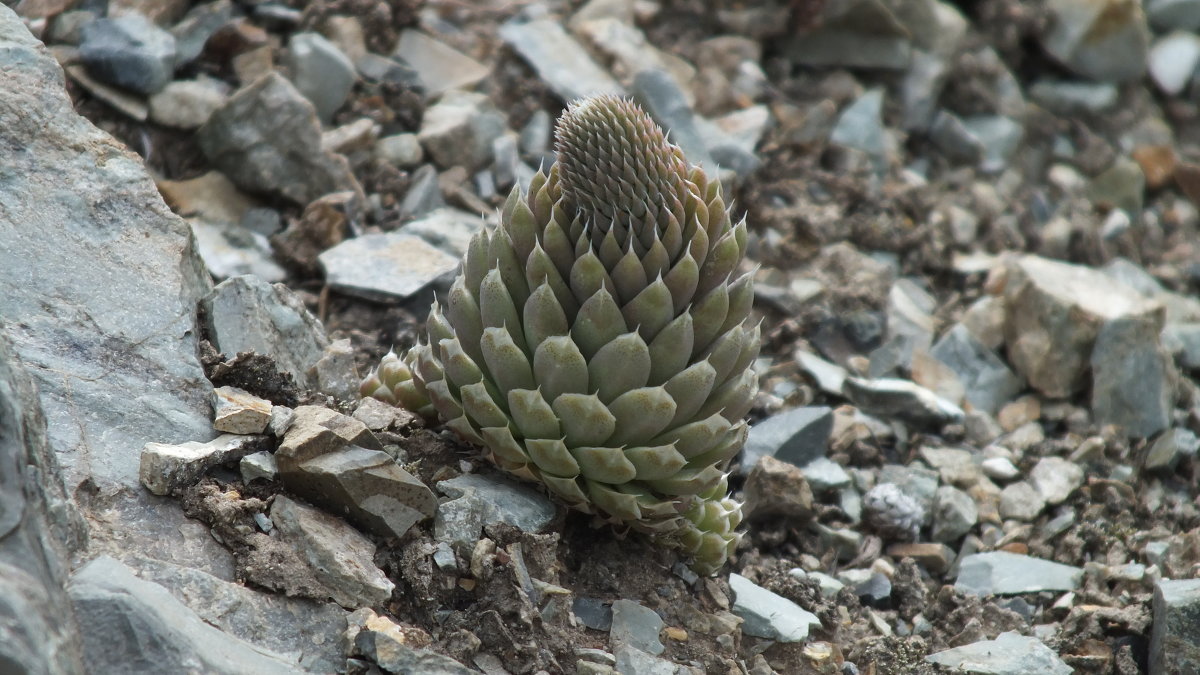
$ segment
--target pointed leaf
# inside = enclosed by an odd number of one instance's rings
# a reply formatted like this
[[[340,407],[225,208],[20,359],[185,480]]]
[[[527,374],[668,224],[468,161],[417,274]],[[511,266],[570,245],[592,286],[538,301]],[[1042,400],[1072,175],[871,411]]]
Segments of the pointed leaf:
[[[531,365],[524,352],[507,329],[496,327],[484,328],[484,334],[480,344],[485,362],[492,379],[502,393],[515,389],[534,389],[536,385]]]
[[[649,385],[659,385],[684,369],[690,360],[692,353],[694,334],[692,314],[685,312],[674,319],[658,334],[649,345],[651,365],[648,381]]]
[[[646,482],[653,488],[663,494],[670,495],[695,495],[713,486],[723,475],[722,471],[713,466],[709,466],[701,469],[684,469],[670,478]]]
[[[489,247],[489,254],[493,268],[498,269],[504,284],[515,305],[523,305],[529,293],[529,286],[525,278],[526,261],[518,261],[513,245],[506,232],[497,229],[492,235]]]
[[[523,312],[523,321],[529,354],[535,353],[542,341],[551,336],[569,334],[569,326],[566,316],[553,291],[549,284],[543,283],[534,290],[525,304]]]
[[[537,384],[544,398],[552,404],[561,394],[586,394],[589,389],[589,374],[586,360],[573,340],[568,336],[556,336],[545,339],[534,354],[534,373]]]
[[[588,362],[590,389],[597,394],[606,403],[627,392],[645,385],[650,371],[651,362],[649,348],[638,333],[627,333],[614,339],[600,348]]]
[[[494,427],[484,427],[480,429],[480,434],[484,438],[486,446],[497,455],[508,461],[519,465],[528,463],[530,459],[524,448],[515,438],[507,426],[498,426]]]
[[[601,289],[583,303],[576,316],[572,329],[572,336],[586,358],[590,358],[603,346],[618,336],[627,332],[625,318],[616,302],[606,289]]]
[[[581,471],[580,465],[562,440],[558,439],[527,439],[525,443],[527,452],[534,462],[542,471],[552,475],[567,478],[579,475]]]
[[[643,446],[625,449],[625,455],[635,467],[637,472],[637,480],[656,480],[668,478],[674,475],[686,465],[687,460],[670,445],[662,445],[650,447]]]
[[[444,374],[453,386],[457,387],[482,381],[484,377],[483,373],[471,357],[465,353],[457,339],[442,340],[439,344],[440,358],[442,362]]]
[[[700,269],[697,294],[702,295],[725,281],[735,269],[740,259],[740,253],[738,244],[732,232],[731,232],[718,239]]]
[[[722,326],[722,330],[729,330],[745,321],[749,315],[753,302],[753,277],[750,271],[730,283],[729,297],[730,301],[728,313]]]
[[[614,489],[610,486],[591,480],[585,481],[590,501],[598,508],[619,521],[626,522],[633,522],[641,519],[641,511],[636,497]]]
[[[482,353],[479,347],[483,326],[479,306],[473,294],[466,289],[464,277],[460,276],[453,284],[447,296],[446,316],[453,327],[452,335],[458,339],[463,349],[477,364],[482,363]]]
[[[624,392],[607,406],[616,419],[616,430],[607,443],[614,445],[644,444],[668,426],[676,413],[676,404],[663,387],[644,387]]]
[[[472,295],[477,297],[479,286],[483,278],[491,268],[491,260],[488,252],[490,247],[490,238],[487,229],[480,229],[471,239],[468,245],[462,272],[459,278],[464,279],[465,287]]]
[[[694,258],[691,253],[692,249],[691,245],[679,260],[666,274],[663,280],[671,293],[673,301],[673,309],[676,314],[682,312],[685,307],[693,301],[698,282],[699,269]]]
[[[567,393],[559,396],[550,404],[558,416],[565,435],[565,441],[569,447],[590,446],[600,446],[612,435],[617,420],[597,396],[590,394],[581,394]]]
[[[693,317],[694,332],[695,336],[693,350],[693,356],[706,351],[714,338],[718,335],[726,317],[729,306],[728,287],[721,283],[699,301],[693,305],[690,311]]]
[[[715,385],[716,373],[706,361],[699,361],[680,372],[665,383],[663,387],[676,403],[677,411],[670,425],[674,427],[694,419]]]
[[[556,414],[538,390],[515,389],[508,392],[507,397],[512,418],[523,437],[527,439],[556,439],[561,437],[560,425]]]
[[[505,328],[519,344],[524,344],[525,339],[522,327],[522,322],[513,298],[505,284],[498,269],[493,269],[485,277],[481,285],[479,295],[479,304],[482,323],[485,330],[489,328]]]
[[[616,287],[608,272],[593,251],[588,248],[575,262],[570,271],[570,287],[574,296],[581,305],[594,295],[599,289],[604,288],[611,294],[616,292]]]
[[[575,247],[560,224],[556,222],[551,222],[546,225],[541,238],[541,245],[555,265],[560,275],[566,278],[576,257],[575,252]]]
[[[720,415],[714,414],[706,418],[669,430],[651,441],[650,445],[670,444],[674,443],[677,450],[685,457],[690,459],[712,449],[728,429],[732,426],[730,422]]]
[[[506,426],[508,422],[508,417],[492,398],[483,382],[462,386],[460,390],[461,403],[464,410],[473,422],[480,427],[493,427]]]
[[[580,481],[573,477],[567,478],[555,476],[544,472],[541,479],[552,492],[557,495],[573,508],[588,513],[592,513],[592,508],[588,505],[589,499],[580,486]]]
[[[631,301],[621,309],[627,326],[636,327],[640,334],[649,342],[674,318],[673,299],[670,291],[662,279],[658,279],[649,285]]]
[[[591,480],[612,484],[622,484],[634,479],[636,475],[636,468],[630,460],[626,458],[622,449],[613,447],[585,447],[571,447],[570,452],[579,465],[581,474]]]
[[[648,284],[644,269],[641,262],[632,250],[628,250],[612,270],[611,277],[616,286],[619,299],[623,303],[628,302],[638,295]]]
[[[515,200],[511,214],[503,218],[502,222],[505,224],[505,230],[512,242],[518,263],[526,261],[537,239],[538,227],[532,210],[522,200]]]
[[[553,291],[565,315],[569,319],[574,316],[577,311],[577,305],[569,287],[562,277],[554,263],[540,245],[535,245],[534,249],[529,258],[528,265],[525,271],[526,279],[530,288],[535,288],[543,284],[548,284]]]

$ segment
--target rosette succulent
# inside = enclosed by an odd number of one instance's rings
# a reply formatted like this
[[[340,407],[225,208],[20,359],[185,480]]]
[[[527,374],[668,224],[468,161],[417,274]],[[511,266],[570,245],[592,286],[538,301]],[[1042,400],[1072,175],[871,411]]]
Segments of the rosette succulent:
[[[514,188],[503,207],[499,227],[474,236],[444,305],[433,304],[427,325],[427,343],[417,345],[402,359],[391,353],[364,382],[362,392],[441,419],[462,438],[484,448],[491,460],[509,473],[542,484],[569,506],[648,534],[694,555],[696,571],[711,573],[720,568],[737,544],[741,505],[729,498],[725,467],[741,448],[747,435],[746,415],[758,386],[752,365],[759,351],[760,329],[748,321],[753,295],[751,274],[738,271],[746,246],[746,223],[732,223],[718,183],[694,166],[637,105],[618,97],[601,96],[573,103],[559,121],[556,132],[557,163],[534,177],[527,195]]]

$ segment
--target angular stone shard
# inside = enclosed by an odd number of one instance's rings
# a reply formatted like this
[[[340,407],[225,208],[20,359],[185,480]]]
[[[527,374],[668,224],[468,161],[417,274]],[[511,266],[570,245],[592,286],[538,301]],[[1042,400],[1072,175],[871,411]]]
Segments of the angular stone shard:
[[[264,432],[271,418],[272,404],[239,388],[228,386],[214,388],[213,398],[214,414],[214,428],[222,432],[234,434],[259,434]]]
[[[176,445],[160,443],[147,443],[141,453],[139,474],[142,484],[155,495],[166,495],[177,489],[194,484],[204,472],[214,466],[239,459],[261,449],[266,441],[265,436],[224,434],[216,439],[204,443],[190,442]]]

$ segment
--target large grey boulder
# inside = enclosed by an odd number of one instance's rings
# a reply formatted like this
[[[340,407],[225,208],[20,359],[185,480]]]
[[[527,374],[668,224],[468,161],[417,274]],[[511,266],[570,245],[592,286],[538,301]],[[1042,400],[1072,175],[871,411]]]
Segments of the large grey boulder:
[[[138,482],[139,453],[147,442],[179,443],[212,439],[210,389],[197,357],[196,301],[212,287],[186,223],[168,210],[137,155],[75,113],[59,65],[8,9],[0,8],[0,63],[6,64],[0,93],[0,327],[35,380],[49,444],[61,468],[61,476],[47,470],[41,482],[64,481],[67,494],[79,499],[89,527],[87,557],[107,552],[120,557],[139,555],[195,566],[227,579],[233,579],[232,558],[199,523],[186,519],[176,502],[147,494]]]
[[[82,544],[82,525],[59,480],[55,459],[47,443],[45,424],[32,378],[20,363],[9,340],[0,331],[0,672],[55,673],[82,672],[81,652],[68,598],[63,590],[66,580],[69,550]],[[4,58],[3,35],[0,31],[0,58]],[[0,6],[0,22],[6,10]]]
[[[138,483],[139,453],[148,442],[179,443],[212,439],[210,387],[198,359],[197,301],[212,289],[187,224],[168,210],[138,156],[76,114],[67,95],[61,68],[10,9],[0,4],[0,63],[4,63],[0,99],[0,672],[82,673],[85,662],[93,672],[135,672],[117,649],[191,644],[200,654],[200,671],[223,672],[216,660],[245,653],[245,672],[298,671],[295,661],[262,654],[205,625],[178,603],[164,605],[159,587],[136,580],[115,558],[97,568],[86,566],[68,581],[70,563],[108,554],[123,561],[139,560],[192,568],[224,583],[234,580],[232,558],[199,522],[185,518],[177,501],[153,496]],[[91,603],[79,622],[64,589],[70,587],[77,607]],[[161,661],[155,667],[180,672],[187,670]],[[197,594],[186,601],[200,606],[209,601]]]
[[[160,585],[137,578],[130,569],[114,558],[102,556],[82,567],[73,578],[68,590],[78,616],[88,656],[89,672],[155,673],[170,672],[201,672],[228,675],[240,674],[251,675],[296,672],[296,667],[275,654],[256,648],[209,625]]]

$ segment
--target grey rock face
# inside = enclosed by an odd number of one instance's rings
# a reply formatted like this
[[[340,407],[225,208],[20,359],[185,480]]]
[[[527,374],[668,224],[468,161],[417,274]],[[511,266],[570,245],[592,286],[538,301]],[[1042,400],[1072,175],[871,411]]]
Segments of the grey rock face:
[[[47,443],[45,423],[31,375],[22,367],[8,338],[0,330],[0,623],[5,637],[0,642],[0,663],[17,672],[39,673],[82,672],[81,649],[77,629],[64,588],[71,549],[81,546],[82,524],[63,488],[53,454]],[[0,28],[2,32],[7,10],[0,8]],[[3,37],[0,31],[0,58],[3,53]]]
[[[314,387],[317,383],[307,372],[322,356],[329,342],[319,321],[304,307],[303,301],[282,284],[270,284],[251,274],[229,279],[216,286],[210,294],[204,297],[202,305],[209,337],[218,351],[230,358],[241,352],[250,351],[271,357],[281,372],[290,373],[299,386]]]
[[[340,605],[349,609],[382,604],[391,596],[394,585],[373,562],[375,546],[371,541],[340,519],[294,501],[283,495],[278,495],[273,502],[270,515],[282,538],[291,543],[300,555],[311,567],[315,576],[330,592],[330,597]]]
[[[137,578],[128,567],[110,557],[102,556],[87,564],[74,575],[68,589],[81,628],[90,672],[148,673],[199,671],[224,674],[295,673],[297,666],[276,655],[256,648],[209,625],[160,585]]]
[[[7,9],[0,10],[0,61],[6,64],[4,87],[0,87],[0,147],[23,147],[23,152],[6,154],[4,162],[5,207],[0,219],[0,316],[21,318],[5,327],[17,353],[37,380],[51,446],[58,452],[69,492],[90,477],[102,491],[124,487],[138,490],[138,453],[146,442],[179,442],[212,438],[208,385],[197,358],[197,335],[193,318],[196,301],[208,291],[210,282],[192,247],[187,225],[167,209],[137,156],[73,112],[59,67]]]
[[[935,494],[933,509],[933,521],[931,537],[935,542],[953,542],[970,531],[978,521],[978,508],[973,498],[962,490],[949,486],[940,486]]]
[[[671,141],[684,151],[690,162],[702,166],[711,175],[715,175],[716,164],[709,155],[708,147],[696,124],[694,113],[683,91],[678,84],[667,72],[660,69],[649,69],[639,72],[634,78],[632,94],[650,116],[669,133]]]
[[[333,602],[319,602],[303,598],[290,598],[281,594],[257,591],[240,584],[223,580],[198,570],[151,559],[135,558],[126,561],[140,579],[161,585],[173,596],[192,610],[206,623],[232,636],[274,653],[310,672],[334,672],[345,664],[344,654],[335,639],[314,639],[314,637],[339,634],[346,626],[346,611]]]
[[[176,41],[176,59],[175,63],[177,67],[188,64],[200,55],[207,41],[217,30],[231,19],[233,6],[231,0],[218,0],[214,2],[197,5],[170,30]]]
[[[325,348],[323,355],[310,369],[308,375],[315,383],[318,390],[342,400],[352,401],[358,398],[360,378],[356,371],[352,346],[349,337],[333,342]]]
[[[484,227],[486,221],[478,215],[452,208],[439,208],[418,219],[404,225],[399,231],[420,237],[430,244],[460,259],[466,252],[471,238]]]
[[[201,80],[181,80],[168,83],[162,90],[149,98],[149,115],[151,120],[158,124],[186,130],[195,129],[207,122],[213,112],[226,102],[228,97],[223,84],[216,80],[205,79]]]
[[[1153,622],[1150,652],[1150,673],[1184,673],[1200,671],[1200,579],[1176,580],[1164,579],[1155,584],[1153,603]]]
[[[942,665],[960,672],[993,675],[1069,675],[1075,671],[1059,658],[1055,652],[1036,638],[1023,636],[1014,632],[1001,633],[995,640],[985,640],[931,654],[924,660],[928,663]]]
[[[820,620],[814,615],[793,602],[755,584],[739,574],[730,574],[730,588],[734,595],[732,612],[745,620],[741,630],[746,634],[784,642],[797,642],[806,640],[811,628],[821,626]]]
[[[934,427],[962,420],[965,414],[958,406],[927,389],[907,380],[892,378],[865,379],[848,376],[844,383],[845,394],[854,404],[869,414],[882,417],[899,419],[919,426]]]
[[[1069,591],[1079,587],[1083,573],[1082,569],[1029,556],[1000,551],[968,555],[959,562],[959,572],[955,584],[956,589],[978,595],[1001,595],[1051,591]]]
[[[321,147],[321,129],[313,105],[279,73],[271,73],[238,91],[225,105],[215,111],[205,125],[198,130],[196,138],[201,149],[214,166],[247,191],[277,194],[302,205],[333,192],[345,190],[361,193],[361,189],[353,175],[345,158],[323,151]]]
[[[313,104],[319,119],[327,124],[335,113],[345,102],[353,88],[356,77],[355,67],[349,57],[323,36],[317,33],[304,32],[294,34],[289,41],[285,64],[290,68],[292,84]]]
[[[1162,313],[1149,317],[1123,317],[1105,322],[1097,333],[1090,360],[1092,375],[1092,411],[1098,423],[1118,425],[1131,437],[1150,437],[1169,426],[1175,393],[1175,371],[1172,361],[1161,345]]]
[[[163,89],[172,79],[176,57],[176,42],[173,36],[140,14],[127,14],[113,19],[98,19],[84,26],[81,31],[80,57],[91,75],[104,82],[142,94],[153,94]]]

